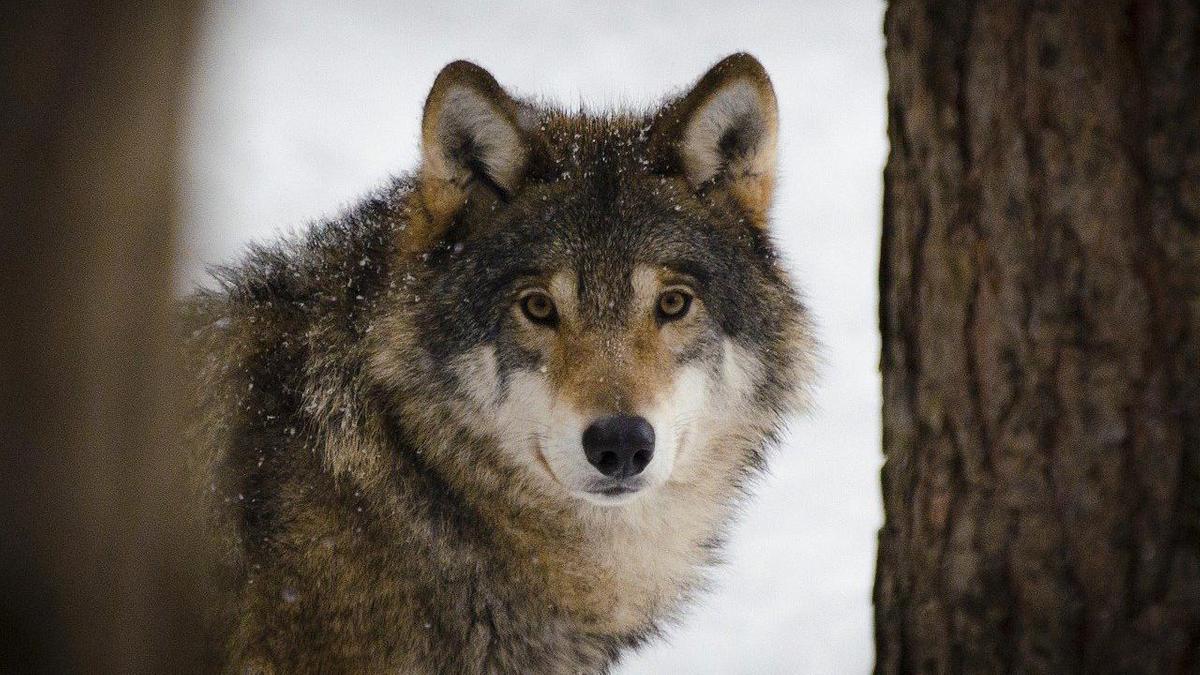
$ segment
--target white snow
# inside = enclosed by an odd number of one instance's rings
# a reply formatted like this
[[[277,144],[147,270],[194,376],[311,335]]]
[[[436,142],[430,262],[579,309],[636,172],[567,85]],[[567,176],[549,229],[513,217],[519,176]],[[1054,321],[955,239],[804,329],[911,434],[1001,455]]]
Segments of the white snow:
[[[415,166],[422,99],[441,65],[458,58],[473,59],[518,93],[595,106],[647,103],[690,83],[722,55],[744,49],[759,56],[774,80],[781,107],[781,173],[775,217],[779,239],[819,321],[825,364],[815,397],[818,408],[794,424],[736,530],[715,587],[669,636],[624,660],[620,673],[863,673],[872,663],[870,599],[877,527],[881,521],[876,309],[881,172],[885,154],[885,85],[882,56],[882,1],[862,0],[742,3],[702,0],[687,3],[629,2],[352,3],[244,0],[212,3],[198,57],[185,177],[184,286],[202,279],[202,265],[231,259],[249,239],[264,239],[349,204],[388,175]]]

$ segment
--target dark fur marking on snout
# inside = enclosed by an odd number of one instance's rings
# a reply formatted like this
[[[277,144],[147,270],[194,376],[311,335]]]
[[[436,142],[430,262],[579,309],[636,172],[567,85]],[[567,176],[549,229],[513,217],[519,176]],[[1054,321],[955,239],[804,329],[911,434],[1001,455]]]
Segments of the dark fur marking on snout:
[[[697,336],[682,349],[676,357],[680,365],[685,365],[711,357],[718,357],[721,352],[722,337],[718,326],[711,322],[699,330]],[[714,361],[719,363],[719,357]]]
[[[506,331],[495,341],[495,353],[500,400],[507,399],[509,387],[513,373],[520,370],[530,372],[538,370],[544,362],[542,355],[526,347],[519,342],[512,331]]]

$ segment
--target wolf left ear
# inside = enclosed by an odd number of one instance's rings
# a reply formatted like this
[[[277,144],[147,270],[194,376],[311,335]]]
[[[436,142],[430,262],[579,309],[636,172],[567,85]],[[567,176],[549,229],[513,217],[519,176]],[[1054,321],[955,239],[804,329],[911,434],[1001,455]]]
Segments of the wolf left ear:
[[[524,177],[530,160],[533,116],[528,109],[509,95],[488,71],[468,61],[456,61],[443,68],[437,76],[425,104],[422,123],[422,148],[421,189],[426,211],[435,230],[441,229],[462,207],[473,190],[484,188],[503,200],[516,191]]]
[[[657,115],[653,124],[651,146],[666,171],[681,173],[696,191],[716,190],[726,192],[749,214],[756,225],[765,226],[774,184],[778,121],[778,107],[773,87],[763,66],[750,54],[738,53],[725,58],[710,69],[687,94],[664,107]]]

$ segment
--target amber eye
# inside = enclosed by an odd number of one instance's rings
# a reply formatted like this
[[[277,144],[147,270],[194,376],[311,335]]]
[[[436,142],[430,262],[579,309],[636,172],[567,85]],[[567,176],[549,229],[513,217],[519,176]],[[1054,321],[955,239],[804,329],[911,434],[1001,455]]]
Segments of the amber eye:
[[[663,321],[672,321],[682,318],[688,311],[690,307],[692,296],[684,291],[677,289],[672,289],[666,291],[659,296],[657,307],[658,318]]]
[[[532,322],[545,325],[551,325],[557,320],[557,312],[552,298],[544,292],[533,292],[524,296],[520,301],[520,307],[527,318]]]

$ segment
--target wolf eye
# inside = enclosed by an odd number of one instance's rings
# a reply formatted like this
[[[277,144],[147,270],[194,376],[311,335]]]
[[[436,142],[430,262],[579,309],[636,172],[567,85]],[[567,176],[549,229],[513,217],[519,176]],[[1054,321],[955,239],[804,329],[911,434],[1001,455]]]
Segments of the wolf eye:
[[[556,309],[553,300],[548,294],[541,292],[533,292],[524,296],[520,301],[520,306],[525,316],[532,322],[545,325],[552,325],[557,319]]]
[[[665,321],[672,321],[682,318],[689,310],[692,298],[690,294],[678,289],[672,289],[660,294],[657,304],[657,313],[660,320]]]

